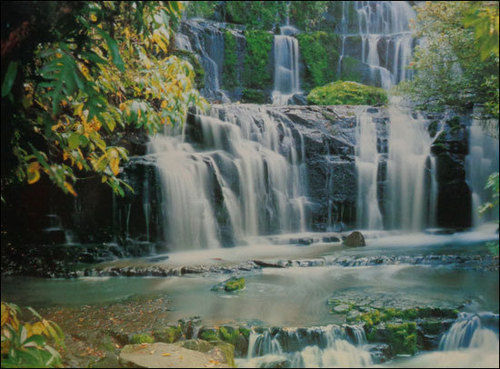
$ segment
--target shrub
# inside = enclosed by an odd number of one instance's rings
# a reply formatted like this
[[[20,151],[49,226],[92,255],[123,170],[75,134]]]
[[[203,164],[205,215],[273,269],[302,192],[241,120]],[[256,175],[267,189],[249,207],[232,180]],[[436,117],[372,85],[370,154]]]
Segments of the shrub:
[[[318,87],[312,90],[307,97],[309,104],[316,105],[377,105],[386,104],[388,100],[386,92],[383,89],[371,86],[367,86],[356,82],[337,81],[324,86]]]
[[[233,88],[238,85],[237,70],[236,71],[238,58],[237,57],[237,45],[235,36],[227,29],[224,33],[224,54],[223,77],[223,84],[225,88]]]
[[[152,343],[156,342],[155,341],[153,337],[147,334],[136,334],[131,337],[130,342],[133,344]]]
[[[32,323],[26,322],[22,322],[19,318],[21,311],[17,305],[1,302],[1,367],[62,367],[62,362],[61,357],[58,351],[48,344],[49,340],[57,346],[64,347],[64,336],[60,328],[56,323],[43,319],[35,310],[28,308],[38,321]]]

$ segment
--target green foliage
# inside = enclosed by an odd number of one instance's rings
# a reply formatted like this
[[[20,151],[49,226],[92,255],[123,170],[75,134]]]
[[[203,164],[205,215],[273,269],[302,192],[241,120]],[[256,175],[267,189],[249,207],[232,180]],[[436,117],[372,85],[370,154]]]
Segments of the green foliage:
[[[249,103],[264,104],[267,102],[267,95],[264,91],[260,90],[252,89],[244,89],[242,92],[242,96],[241,101],[245,103]]]
[[[499,65],[498,52],[498,3],[465,1],[456,2],[435,1],[425,3],[417,7],[417,21],[415,27],[419,36],[424,37],[426,42],[416,47],[411,65],[416,72],[414,79],[400,84],[395,91],[408,96],[422,109],[440,111],[448,107],[467,109],[478,103],[485,106],[485,115],[498,116],[498,91],[499,87],[498,72]]]
[[[136,334],[131,337],[130,342],[132,344],[152,343],[156,342],[155,341],[155,339],[151,336],[147,334],[143,333],[144,334]]]
[[[197,89],[201,90],[204,86],[205,71],[199,60],[197,58],[195,54],[189,51],[185,50],[176,50],[172,52],[172,55],[175,55],[189,62],[193,68],[195,75],[194,81]]]
[[[312,90],[307,97],[308,103],[315,105],[380,105],[388,103],[387,94],[383,89],[371,86],[367,86],[356,82],[351,82],[337,81],[324,86],[318,87]]]
[[[391,348],[391,351],[395,354],[405,354],[414,355],[418,352],[417,345],[417,337],[416,322],[409,322],[411,323],[393,324],[387,324],[386,328],[388,332],[388,339],[387,341]]]
[[[238,85],[237,72],[237,47],[236,38],[228,29],[224,33],[224,54],[223,77],[223,85],[227,88],[233,88]]]
[[[339,78],[340,79],[345,81],[349,81],[360,82],[362,77],[360,69],[361,62],[353,57],[343,56],[341,63],[341,72]]]
[[[249,88],[258,89],[266,89],[272,85],[272,77],[268,68],[269,56],[272,49],[273,35],[264,31],[254,30],[245,31],[246,42],[247,42],[243,77],[245,86]]]
[[[187,18],[198,18],[196,17],[207,19],[215,19],[215,11],[217,8],[217,2],[213,1],[189,1],[186,7],[185,14]]]
[[[337,75],[337,65],[339,58],[339,54],[337,50],[339,49],[339,37],[335,34],[318,31],[313,33],[306,33],[298,34],[297,37],[299,44],[300,53],[305,65],[305,70],[303,82],[303,86],[307,90],[324,85],[339,78]]]
[[[17,305],[1,302],[1,366],[6,368],[23,367],[62,367],[62,361],[59,352],[48,344],[53,342],[58,347],[64,347],[64,335],[58,325],[53,322],[43,319],[35,310],[28,308],[33,315],[38,321],[31,323],[20,321],[19,316],[22,312]]]
[[[128,160],[128,152],[118,144],[119,133],[129,129],[142,129],[152,133],[167,125],[176,126],[182,125],[189,106],[203,104],[194,86],[194,71],[189,63],[169,53],[168,47],[172,31],[180,15],[180,5],[176,2],[97,2],[69,3],[56,7],[50,2],[42,3],[34,2],[26,5],[30,28],[24,32],[17,46],[2,53],[2,65],[7,62],[9,69],[3,76],[2,91],[9,99],[2,99],[2,138],[8,145],[2,148],[2,156],[9,156],[6,165],[2,164],[2,186],[14,183],[16,179],[30,184],[38,182],[43,174],[66,193],[77,195],[73,185],[78,179],[96,175],[118,194],[124,196],[124,187],[132,190],[120,177],[120,164]],[[10,24],[2,24],[2,34],[16,35],[17,29],[12,29]],[[46,18],[59,19],[48,27],[45,23]]]
[[[307,32],[323,28],[325,21],[323,14],[327,11],[329,3],[328,1],[292,1],[290,4],[290,20],[291,24],[304,31]]]
[[[232,23],[242,24],[246,25],[249,29],[267,30],[271,30],[284,23],[284,17],[286,13],[286,2],[280,1],[230,1],[228,2],[224,2],[224,8],[225,20]]]
[[[493,209],[499,205],[499,187],[500,189],[499,180],[499,171],[491,174],[488,178],[485,188],[486,189],[491,191],[491,200],[480,206],[479,211],[480,215],[486,213],[488,210]]]

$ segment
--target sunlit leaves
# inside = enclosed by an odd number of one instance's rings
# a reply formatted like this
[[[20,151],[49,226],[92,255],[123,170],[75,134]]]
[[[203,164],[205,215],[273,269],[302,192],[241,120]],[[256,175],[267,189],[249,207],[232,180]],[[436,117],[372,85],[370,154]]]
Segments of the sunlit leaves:
[[[30,78],[24,82],[26,93],[21,102],[28,121],[28,132],[20,130],[12,141],[13,151],[20,163],[16,174],[19,180],[36,183],[44,174],[66,193],[76,196],[78,176],[96,175],[119,195],[124,195],[124,189],[133,190],[119,178],[123,164],[128,160],[128,152],[118,143],[125,130],[143,129],[152,134],[161,130],[163,126],[182,126],[189,105],[205,106],[194,86],[194,73],[190,63],[169,54],[172,26],[180,16],[181,4],[176,2],[85,2],[74,14],[74,26],[78,39],[62,34],[54,35],[55,42],[40,44],[36,49]],[[11,89],[15,79],[16,68],[10,66],[2,84],[2,95]],[[43,144],[31,142],[33,135],[42,139]]]
[[[43,319],[37,312],[30,308],[28,308],[38,321],[32,323],[26,322],[21,322],[19,318],[20,310],[16,305],[2,302],[1,307],[2,312],[1,333],[2,367],[62,367],[61,357],[58,351],[47,343],[52,342],[59,347],[64,347],[64,335],[58,325],[53,322]]]

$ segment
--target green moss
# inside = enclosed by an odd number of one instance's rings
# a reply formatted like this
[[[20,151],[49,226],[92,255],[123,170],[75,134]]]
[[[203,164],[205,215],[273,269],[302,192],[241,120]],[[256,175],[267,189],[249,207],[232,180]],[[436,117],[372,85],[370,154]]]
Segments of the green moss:
[[[340,45],[340,41],[339,36],[333,33],[318,31],[319,32],[297,34],[297,38],[299,43],[300,54],[303,60],[305,67],[305,71],[303,81],[303,87],[306,91],[318,86],[320,86],[338,79],[337,72],[337,65],[339,58],[338,50]]]
[[[413,321],[409,323],[395,324],[388,324],[386,328],[389,335],[387,343],[390,345],[393,354],[407,354],[414,355],[418,351],[417,346],[417,332],[416,325]]]
[[[349,81],[360,82],[362,77],[360,69],[361,62],[354,58],[348,56],[342,57],[341,68],[341,72],[339,77],[338,75],[338,79],[345,81]]]
[[[219,340],[219,336],[217,330],[213,329],[209,329],[211,330],[204,330],[201,332],[200,333],[200,338],[206,341],[217,341]]]
[[[133,344],[152,343],[156,342],[155,341],[153,337],[149,335],[144,333],[145,334],[136,334],[131,337],[130,342]]]
[[[195,74],[195,83],[197,88],[200,89],[204,87],[204,82],[205,72],[203,67],[197,58],[195,54],[189,51],[183,50],[176,50],[171,53],[183,59],[188,61],[193,67]]]
[[[229,31],[227,29],[224,33],[224,54],[223,77],[223,87],[230,89],[235,87],[238,85],[237,74],[237,45],[235,36]]]
[[[180,326],[170,326],[166,328],[165,329],[153,332],[153,335],[157,341],[162,342],[168,343],[172,343],[178,341],[182,336],[182,330]]]
[[[437,133],[439,122],[437,121],[433,121],[428,125],[427,129],[431,137],[434,137]]]
[[[380,88],[364,85],[354,82],[337,81],[324,86],[318,87],[312,90],[307,97],[308,103],[315,105],[377,105],[386,104],[388,100],[386,91]]]
[[[252,89],[247,88],[242,91],[242,96],[241,101],[245,103],[249,103],[264,104],[267,102],[267,95],[264,91],[260,90]]]
[[[257,30],[245,30],[246,44],[246,51],[244,63],[244,69],[243,78],[245,87],[256,89],[266,89],[271,87],[272,83],[272,79],[271,74],[268,68],[269,56],[272,48],[273,36],[271,33]]]
[[[244,327],[239,327],[239,331],[242,336],[247,339],[249,338],[250,334],[250,330]]]
[[[234,356],[234,346],[231,344],[223,342],[217,342],[216,347],[220,349],[224,355],[227,363],[230,367],[235,367]]]
[[[224,290],[227,292],[231,292],[243,289],[245,286],[245,279],[243,278],[234,278],[234,277],[225,282]]]

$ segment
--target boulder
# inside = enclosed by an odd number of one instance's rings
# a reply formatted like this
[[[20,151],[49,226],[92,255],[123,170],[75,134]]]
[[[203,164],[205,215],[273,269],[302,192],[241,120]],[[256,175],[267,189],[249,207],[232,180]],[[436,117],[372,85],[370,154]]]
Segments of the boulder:
[[[154,343],[150,344],[144,344],[128,345],[123,348],[119,355],[119,360],[120,364],[126,367],[153,368],[197,368],[204,367],[227,368],[232,366],[225,361],[225,355],[220,350],[215,347],[211,350],[207,352],[202,352],[182,347],[176,344]]]
[[[343,242],[343,245],[350,247],[355,247],[366,246],[365,239],[361,232],[357,231],[353,231],[350,235],[349,234]]]

